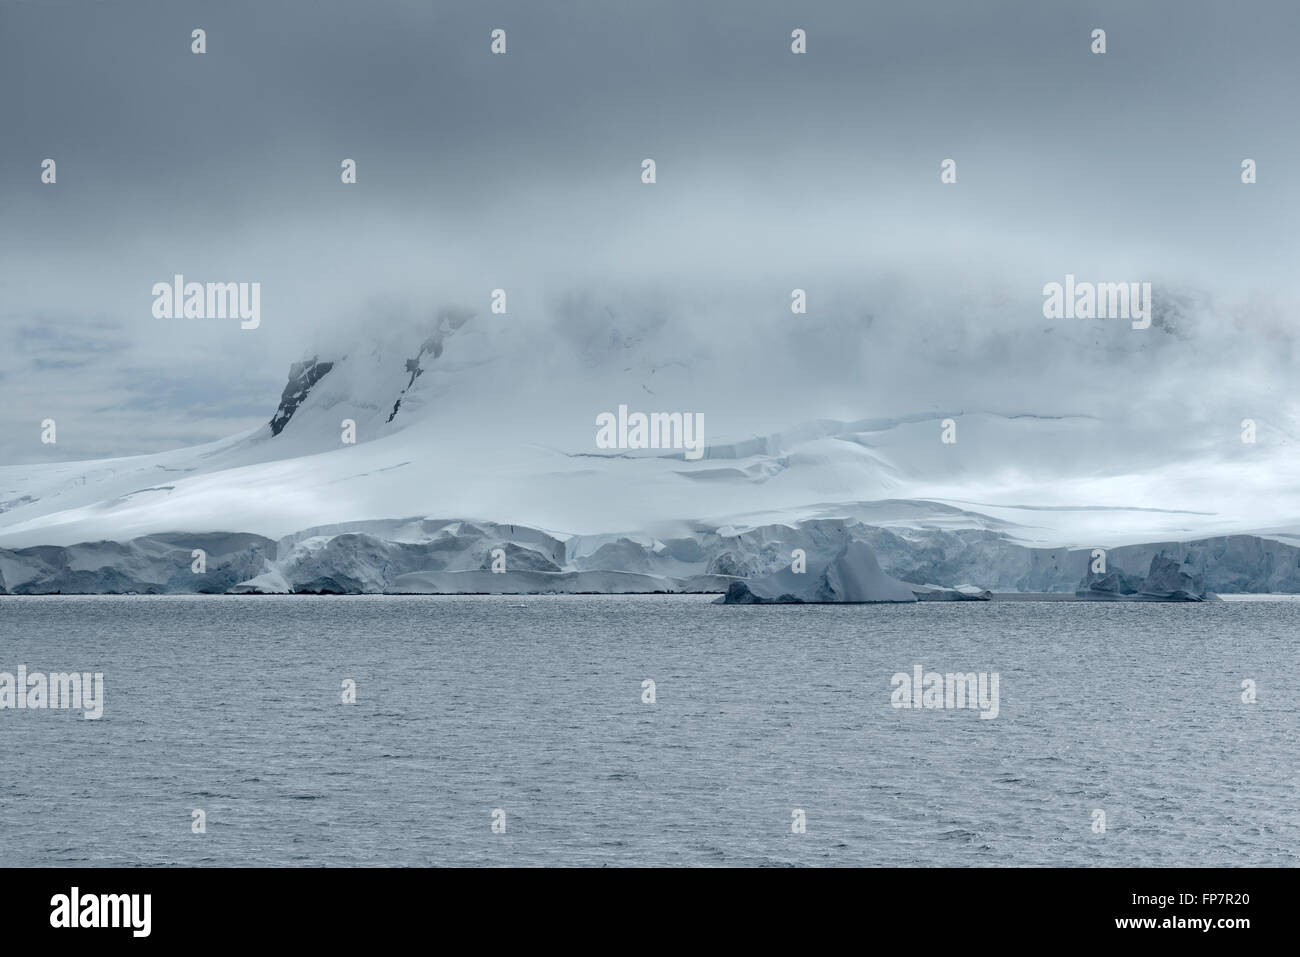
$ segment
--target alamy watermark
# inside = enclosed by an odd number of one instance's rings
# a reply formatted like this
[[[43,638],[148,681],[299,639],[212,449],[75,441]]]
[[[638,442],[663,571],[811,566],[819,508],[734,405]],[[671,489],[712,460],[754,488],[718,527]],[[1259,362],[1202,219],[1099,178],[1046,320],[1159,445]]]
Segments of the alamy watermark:
[[[72,886],[69,894],[56,894],[51,899],[50,926],[56,928],[129,928],[135,938],[149,937],[151,932],[151,894],[83,894],[78,887]]]
[[[999,698],[1000,673],[996,672],[964,673],[925,672],[921,664],[915,664],[911,674],[900,672],[891,677],[891,703],[894,708],[941,709],[967,709],[978,710],[980,719],[992,719],[997,717],[1000,709]]]
[[[619,405],[617,415],[610,412],[602,412],[596,416],[596,446],[601,449],[683,449],[685,458],[689,460],[701,459],[704,451],[704,413],[651,413],[633,412],[629,414],[627,405]]]
[[[0,672],[0,709],[32,710],[53,709],[59,710],[82,709],[84,719],[93,720],[102,718],[104,702],[104,673],[56,673],[28,672],[26,665],[19,665],[16,673]]]
[[[1043,316],[1050,319],[1132,319],[1132,329],[1147,329],[1151,324],[1151,282],[1078,282],[1073,274],[1066,274],[1065,283],[1050,282],[1043,286]]]
[[[171,282],[156,282],[152,288],[153,302],[152,313],[155,318],[219,319],[230,318],[241,318],[240,329],[257,329],[260,324],[260,282],[185,282],[183,274],[176,274]]]

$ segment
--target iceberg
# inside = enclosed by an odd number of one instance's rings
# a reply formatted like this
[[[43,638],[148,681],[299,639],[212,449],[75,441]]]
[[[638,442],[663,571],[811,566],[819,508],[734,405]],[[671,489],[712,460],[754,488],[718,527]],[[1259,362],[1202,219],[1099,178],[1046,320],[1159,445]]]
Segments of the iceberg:
[[[913,603],[918,600],[910,585],[888,576],[881,568],[873,550],[866,543],[858,541],[848,544],[828,562],[799,573],[787,566],[771,574],[750,580],[733,582],[718,603],[731,604],[847,603]]]
[[[1160,552],[1152,558],[1146,577],[1139,581],[1118,571],[1111,571],[1103,575],[1089,572],[1076,591],[1076,597],[1085,600],[1118,601],[1149,601],[1194,602],[1219,600],[1216,594],[1206,590],[1204,575],[1187,569],[1193,568],[1191,553],[1182,564]]]
[[[919,601],[984,601],[991,600],[993,594],[988,590],[969,584],[961,584],[950,587],[932,584],[917,586],[911,586],[915,595]]]

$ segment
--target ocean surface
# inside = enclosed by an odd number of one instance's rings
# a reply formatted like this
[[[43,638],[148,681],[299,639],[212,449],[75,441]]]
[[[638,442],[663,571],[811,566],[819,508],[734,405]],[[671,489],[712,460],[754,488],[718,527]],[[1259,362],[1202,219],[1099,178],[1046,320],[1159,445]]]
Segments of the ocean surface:
[[[882,606],[717,606],[705,597],[212,597],[0,597],[0,672],[103,672],[103,718],[85,721],[79,710],[0,710],[0,865],[1300,865],[1299,602],[1281,601],[1167,604],[983,602]],[[999,714],[989,721],[970,709],[902,709],[891,704],[891,677],[924,671],[998,673]],[[344,680],[355,681],[356,704],[342,703]],[[206,833],[192,833],[195,809],[205,812]],[[642,702],[644,680],[655,681],[655,703]],[[1243,702],[1244,681],[1254,681],[1255,702]],[[504,812],[505,833],[492,830],[497,810]]]

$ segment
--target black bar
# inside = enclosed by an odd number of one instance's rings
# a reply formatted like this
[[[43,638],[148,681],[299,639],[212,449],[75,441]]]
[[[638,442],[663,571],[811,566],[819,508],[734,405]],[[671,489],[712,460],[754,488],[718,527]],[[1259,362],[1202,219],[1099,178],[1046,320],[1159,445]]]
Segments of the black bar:
[[[1136,945],[1175,948],[1208,943],[1219,948],[1277,940],[1288,929],[1294,871],[1253,869],[877,869],[676,871],[571,869],[560,872],[513,869],[12,869],[0,872],[5,947],[24,941],[115,940],[131,944],[236,944],[337,945],[357,934],[371,944],[460,929],[491,935],[567,927],[581,935],[607,925],[635,940],[670,947],[669,930],[698,922],[701,929],[761,940],[778,925],[798,934],[848,933],[853,939],[914,945],[928,952],[976,951],[1029,934],[1043,943],[1128,939]],[[119,928],[54,927],[58,894],[70,898],[75,886],[85,915],[86,897],[111,895],[149,895],[148,935],[136,936],[144,910],[124,910]],[[1150,919],[1151,926],[1121,926],[1121,922]]]

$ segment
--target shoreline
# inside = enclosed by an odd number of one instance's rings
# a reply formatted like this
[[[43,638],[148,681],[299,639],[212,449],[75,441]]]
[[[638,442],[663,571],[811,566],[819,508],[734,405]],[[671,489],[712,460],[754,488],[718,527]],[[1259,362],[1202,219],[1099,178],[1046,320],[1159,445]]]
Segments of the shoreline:
[[[355,593],[315,592],[272,593],[268,592],[167,592],[86,592],[0,593],[0,600],[10,598],[200,598],[467,598],[476,597],[486,598],[637,597],[722,597],[726,592],[708,591],[667,591],[621,592],[567,591],[563,592],[359,592]],[[988,602],[1027,602],[1107,604],[1214,604],[1218,602],[1126,596],[1116,599],[1081,598],[1071,593],[996,592],[983,599],[922,600],[914,602],[770,602],[761,604],[797,605],[964,604],[982,604]],[[1221,593],[1214,597],[1226,602],[1289,601],[1300,602],[1300,593]]]

